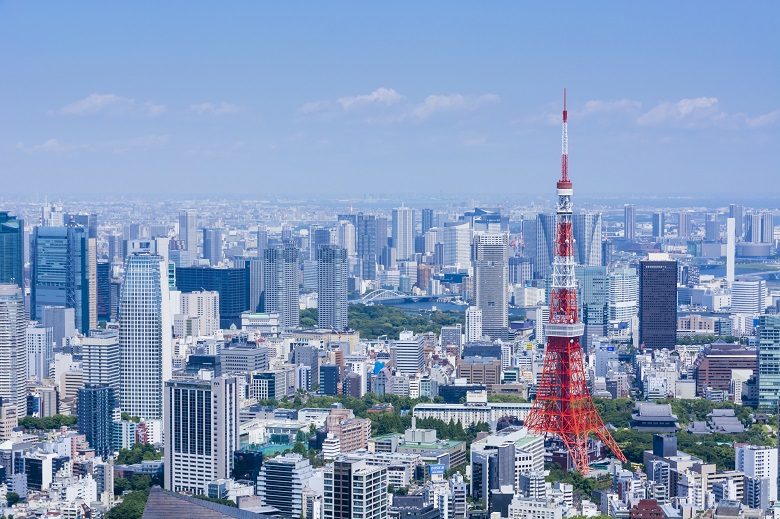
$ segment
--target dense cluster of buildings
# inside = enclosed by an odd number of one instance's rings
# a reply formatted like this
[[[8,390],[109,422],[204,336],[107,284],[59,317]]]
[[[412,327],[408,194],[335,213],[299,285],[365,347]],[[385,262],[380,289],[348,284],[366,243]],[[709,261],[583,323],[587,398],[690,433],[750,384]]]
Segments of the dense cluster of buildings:
[[[26,500],[12,510],[30,514],[69,511],[67,517],[96,517],[114,504],[113,476],[152,475],[170,492],[238,500],[258,513],[297,517],[461,517],[481,511],[506,517],[543,518],[596,513],[596,503],[573,501],[570,487],[544,482],[544,460],[567,465],[565,450],[521,428],[532,404],[491,397],[498,394],[533,399],[541,375],[555,235],[555,215],[538,210],[418,209],[404,206],[374,213],[281,207],[262,215],[256,206],[167,207],[164,216],[150,210],[92,207],[85,213],[67,213],[58,203],[0,213],[0,483]],[[618,212],[582,212],[573,218],[579,320],[584,324],[585,371],[594,397],[646,399],[635,410],[631,425],[637,430],[673,433],[681,429],[670,408],[651,401],[673,397],[735,402],[770,411],[777,408],[780,385],[780,297],[768,273],[777,244],[772,213],[733,205],[717,213],[681,211],[669,222],[665,213],[627,205]],[[720,481],[699,460],[678,452],[647,455],[644,475],[612,467],[616,493],[603,496],[600,512],[619,517],[655,499],[661,508],[706,510],[721,502],[741,501],[746,508],[765,510],[777,498],[776,478],[767,486],[755,467],[763,451],[748,446],[735,448],[740,473]],[[434,419],[468,428],[486,423],[493,432],[468,445],[413,426],[404,433],[374,435],[371,420],[342,407],[289,409],[274,408],[276,402],[314,395],[364,397],[368,393],[428,400],[407,411],[377,406],[368,413],[411,413],[416,420]],[[463,320],[430,333],[405,332],[369,340],[350,327],[348,307],[352,303],[405,302],[459,309]],[[137,443],[155,444],[165,456],[132,466],[111,465],[117,451]],[[59,414],[78,416],[77,428],[51,432],[29,431],[17,426],[24,416],[43,419]],[[689,427],[693,434],[735,433],[742,424],[726,413],[717,413]],[[301,322],[302,309],[317,308],[316,324]],[[389,496],[387,487],[415,489],[409,496]],[[592,461],[606,461],[602,446],[593,443]],[[735,274],[744,261],[754,262],[750,276]],[[312,465],[310,448],[325,466]],[[464,474],[442,475],[458,467]]]

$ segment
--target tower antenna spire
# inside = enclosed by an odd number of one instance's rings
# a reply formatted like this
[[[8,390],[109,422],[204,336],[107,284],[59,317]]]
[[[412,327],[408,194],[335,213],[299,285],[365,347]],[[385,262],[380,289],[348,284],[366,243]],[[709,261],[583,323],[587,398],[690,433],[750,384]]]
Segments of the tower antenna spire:
[[[567,129],[568,123],[568,116],[566,104],[566,88],[564,88],[564,100],[562,116],[562,152],[561,175],[561,182],[569,182],[568,171],[568,133]]]

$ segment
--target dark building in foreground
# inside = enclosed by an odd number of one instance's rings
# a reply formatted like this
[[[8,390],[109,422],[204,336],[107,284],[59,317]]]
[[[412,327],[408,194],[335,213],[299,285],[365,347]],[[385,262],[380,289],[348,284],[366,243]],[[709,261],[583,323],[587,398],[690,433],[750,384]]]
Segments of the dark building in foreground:
[[[233,324],[240,328],[241,322],[241,313],[251,310],[250,305],[249,276],[250,272],[249,268],[218,268],[196,267],[176,268],[176,287],[183,292],[192,292],[204,290],[219,292],[220,327],[227,330]]]
[[[88,443],[95,452],[95,457],[108,458],[113,454],[112,435],[112,415],[115,405],[113,389],[106,384],[97,384],[87,383],[84,388],[78,389],[78,417],[79,431],[84,434]]]
[[[677,261],[640,261],[639,276],[639,342],[647,348],[654,349],[668,348],[673,349],[676,343],[677,311]]]

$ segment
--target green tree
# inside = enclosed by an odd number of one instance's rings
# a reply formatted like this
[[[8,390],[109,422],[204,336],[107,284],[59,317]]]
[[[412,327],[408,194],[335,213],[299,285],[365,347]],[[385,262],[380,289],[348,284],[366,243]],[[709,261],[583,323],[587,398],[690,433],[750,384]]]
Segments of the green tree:
[[[237,507],[236,503],[232,500],[215,498],[211,498],[202,494],[198,494],[193,496],[194,498],[210,502],[233,507]]]
[[[150,490],[135,490],[123,498],[122,503],[110,510],[105,515],[106,519],[142,519],[143,514],[147,498]]]
[[[132,449],[120,449],[120,450],[115,463],[118,465],[131,464],[137,464],[143,461],[150,461],[162,459],[162,453],[158,451],[150,444],[135,443]]]
[[[129,480],[125,478],[114,478],[114,495],[122,495],[126,491],[131,490],[131,484]]]
[[[307,450],[304,444],[305,443],[299,442],[301,441],[296,441],[293,446],[292,452],[298,454],[302,455],[306,455]]]
[[[21,497],[18,493],[12,492],[7,492],[6,497],[7,503],[8,501],[8,506],[13,506],[23,500],[22,499]]]

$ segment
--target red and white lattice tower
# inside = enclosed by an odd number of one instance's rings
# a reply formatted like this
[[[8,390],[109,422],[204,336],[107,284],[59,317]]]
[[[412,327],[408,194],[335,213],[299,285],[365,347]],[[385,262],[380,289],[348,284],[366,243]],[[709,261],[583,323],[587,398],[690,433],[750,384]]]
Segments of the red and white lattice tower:
[[[566,94],[564,89],[563,131],[562,136],[562,166],[561,177],[557,184],[558,197],[554,259],[552,267],[551,293],[549,323],[546,327],[547,343],[541,380],[534,403],[525,424],[533,433],[557,436],[564,442],[571,456],[576,469],[585,474],[589,472],[588,438],[591,433],[607,445],[617,458],[625,463],[626,459],[599,416],[590,395],[585,376],[580,338],[584,332],[584,325],[579,321],[574,270],[574,245],[572,223],[572,202],[573,187],[568,174],[568,148]]]

